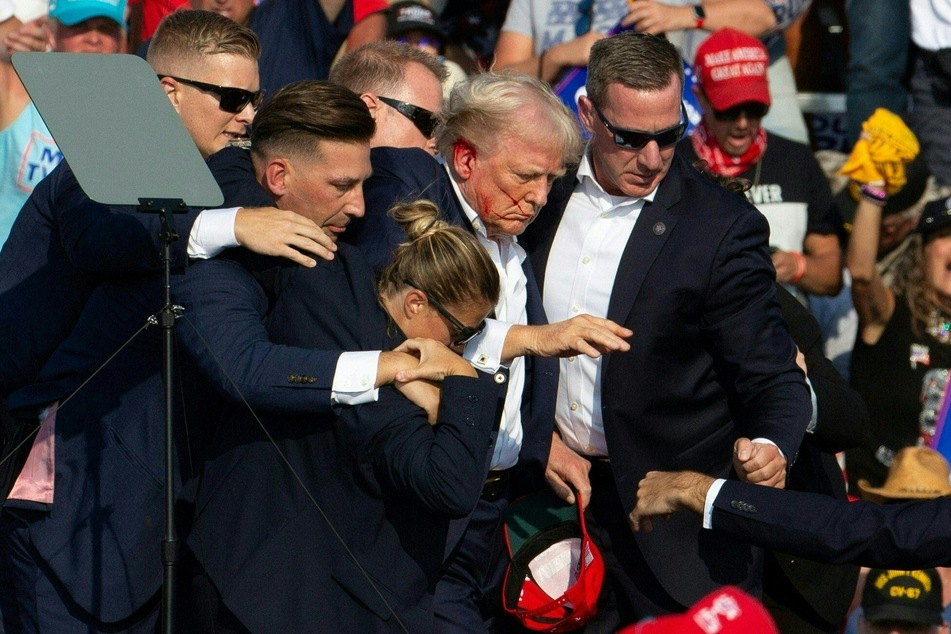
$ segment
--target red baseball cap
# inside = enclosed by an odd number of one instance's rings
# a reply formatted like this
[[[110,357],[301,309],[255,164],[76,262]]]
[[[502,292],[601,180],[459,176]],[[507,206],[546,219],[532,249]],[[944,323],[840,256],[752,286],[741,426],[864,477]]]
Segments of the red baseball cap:
[[[697,50],[694,66],[698,84],[714,109],[719,111],[726,110],[741,103],[754,102],[771,105],[767,75],[769,60],[768,52],[760,40],[730,28],[725,28],[714,33],[705,40]]]
[[[604,576],[604,564],[601,554],[586,532],[584,517],[579,505],[568,505],[549,490],[519,499],[510,506],[505,519],[505,537],[512,560],[506,573],[503,586],[503,608],[517,617],[525,628],[533,631],[559,633],[577,629],[594,616]]]
[[[633,625],[620,630],[619,634],[780,634],[772,618],[760,602],[736,587],[726,586],[706,596],[699,601],[685,614],[665,616]]]

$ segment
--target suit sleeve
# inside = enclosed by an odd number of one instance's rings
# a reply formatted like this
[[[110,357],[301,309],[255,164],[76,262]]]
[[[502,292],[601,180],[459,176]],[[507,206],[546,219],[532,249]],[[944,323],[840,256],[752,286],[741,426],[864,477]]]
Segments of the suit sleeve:
[[[820,328],[813,315],[787,291],[777,284],[776,289],[784,317],[789,327],[794,341],[805,358],[809,380],[815,393],[818,407],[818,419],[815,431],[807,436],[821,451],[835,453],[863,444],[868,434],[868,412],[864,401],[858,393],[852,389],[823,353]]]
[[[912,569],[951,565],[951,498],[942,498],[914,503],[882,505],[867,501],[846,502],[823,495],[774,489],[730,481],[726,481],[714,502],[712,528],[766,548],[829,563],[851,563],[873,567]]]
[[[141,213],[133,206],[108,206],[90,200],[67,167],[52,210],[54,223],[59,229],[63,246],[71,263],[80,270],[114,280],[122,280],[163,269],[160,234],[161,228],[158,213]],[[172,215],[179,239],[171,244],[172,265],[177,268],[187,264],[187,236],[200,210],[188,208],[185,213]]]
[[[796,351],[776,299],[773,270],[768,249],[768,225],[764,217],[750,209],[749,213],[739,214],[723,238],[715,256],[705,308],[700,325],[717,352],[717,362],[730,381],[741,407],[733,409],[740,434],[752,438],[767,438],[779,447],[792,463],[812,413],[811,399],[801,371],[795,363]]]
[[[248,150],[235,147],[227,147],[212,155],[208,160],[208,166],[220,188],[224,197],[223,207],[227,208],[236,207],[275,207],[274,201],[257,181]]]
[[[356,432],[366,439],[366,448],[380,478],[405,495],[414,497],[430,510],[453,517],[464,517],[475,507],[484,484],[487,451],[495,417],[498,389],[494,382],[467,377],[449,377],[443,382],[441,403],[436,426],[429,424],[423,411],[411,403],[391,387],[381,388],[380,402],[359,407]]]
[[[304,414],[332,414],[331,389],[339,351],[319,351],[270,343],[264,323],[268,302],[264,292],[249,272],[235,262],[219,258],[200,262],[189,268],[184,278],[173,286],[175,301],[184,307],[185,313],[176,330],[183,347],[205,376],[227,397],[236,401],[246,401],[253,407],[279,413]]]
[[[422,150],[416,149],[375,148],[371,151],[374,173],[364,184],[365,216],[351,222],[341,240],[358,247],[376,275],[392,261],[396,246],[407,239],[404,231],[387,213],[394,204],[423,198],[433,201],[445,214],[448,206],[445,189],[440,178],[441,166]]]

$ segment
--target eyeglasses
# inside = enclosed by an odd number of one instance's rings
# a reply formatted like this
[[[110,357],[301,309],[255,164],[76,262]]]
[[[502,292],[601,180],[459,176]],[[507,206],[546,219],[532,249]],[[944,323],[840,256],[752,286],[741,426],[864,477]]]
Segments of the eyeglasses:
[[[434,309],[451,324],[457,332],[452,338],[451,343],[452,346],[463,346],[480,334],[486,328],[486,322],[484,318],[479,324],[474,327],[465,326],[442,305],[431,296],[431,294],[422,289],[410,279],[404,279],[404,283],[409,286],[426,294],[427,299]]]
[[[654,141],[662,148],[674,145],[682,138],[688,124],[687,111],[681,101],[681,122],[674,126],[655,133],[631,130],[616,127],[609,122],[596,104],[592,101],[592,105],[601,121],[612,134],[617,145],[628,149],[639,150],[645,147],[649,142]]]
[[[265,94],[265,90],[251,91],[233,87],[226,87],[169,75],[158,75],[159,79],[170,78],[182,83],[217,94],[219,102],[219,106],[223,111],[235,114],[240,113],[249,103],[256,111],[260,105]]]
[[[713,114],[717,121],[737,121],[744,113],[747,119],[761,119],[768,113],[769,107],[765,104],[758,102],[746,102],[737,105],[725,110],[714,110]]]
[[[379,96],[378,99],[396,110],[409,119],[415,126],[427,139],[432,138],[437,122],[433,112],[412,104],[391,98]]]
[[[590,31],[592,27],[592,21],[594,4],[594,0],[581,0],[578,4],[577,8],[580,15],[575,25],[575,34],[577,38],[584,35]]]

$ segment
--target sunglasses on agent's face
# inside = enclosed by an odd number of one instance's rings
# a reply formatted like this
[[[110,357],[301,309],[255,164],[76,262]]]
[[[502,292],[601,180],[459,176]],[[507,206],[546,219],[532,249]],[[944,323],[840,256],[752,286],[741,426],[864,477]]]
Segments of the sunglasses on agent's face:
[[[226,112],[237,114],[244,110],[248,104],[252,105],[253,109],[257,110],[261,103],[265,94],[264,90],[253,91],[232,87],[226,87],[188,79],[169,75],[158,75],[159,79],[169,78],[190,86],[213,93],[218,97],[220,109]]]
[[[423,135],[427,139],[432,138],[437,122],[434,113],[428,110],[406,102],[386,97],[379,96],[378,99],[396,110],[411,121],[414,125]]]
[[[683,136],[688,124],[686,109],[681,101],[681,122],[674,126],[654,133],[626,129],[617,127],[610,123],[595,103],[590,101],[599,118],[608,131],[612,133],[615,144],[626,149],[639,150],[643,148],[652,141],[656,142],[660,148],[668,147],[677,143]]]
[[[746,102],[737,105],[725,110],[714,110],[713,114],[717,121],[737,121],[744,113],[747,119],[762,119],[768,112],[769,106],[760,102]]]
[[[430,305],[444,318],[450,323],[455,330],[455,334],[451,334],[451,345],[455,347],[462,347],[483,331],[486,326],[486,322],[484,318],[479,324],[474,327],[466,326],[455,317],[442,305],[432,297],[430,293],[421,288],[411,280],[404,278],[404,283],[409,286],[424,293]]]

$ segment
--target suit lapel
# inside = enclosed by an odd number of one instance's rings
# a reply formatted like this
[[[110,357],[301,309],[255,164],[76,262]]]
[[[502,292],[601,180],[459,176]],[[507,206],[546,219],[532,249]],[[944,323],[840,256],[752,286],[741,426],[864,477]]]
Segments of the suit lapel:
[[[679,203],[681,195],[681,174],[678,160],[675,158],[668,174],[660,184],[654,201],[646,203],[639,216],[620,260],[613,287],[607,317],[619,324],[625,324],[634,306],[642,285],[656,258],[675,229],[678,215],[671,210]],[[607,355],[604,360],[602,370],[605,374],[611,355]]]
[[[554,184],[550,192],[546,206],[542,209],[534,222],[530,224],[524,236],[524,246],[528,252],[539,290],[543,289],[549,254],[555,235],[568,203],[577,183],[577,166],[567,173]],[[523,242],[522,236],[518,241]]]

